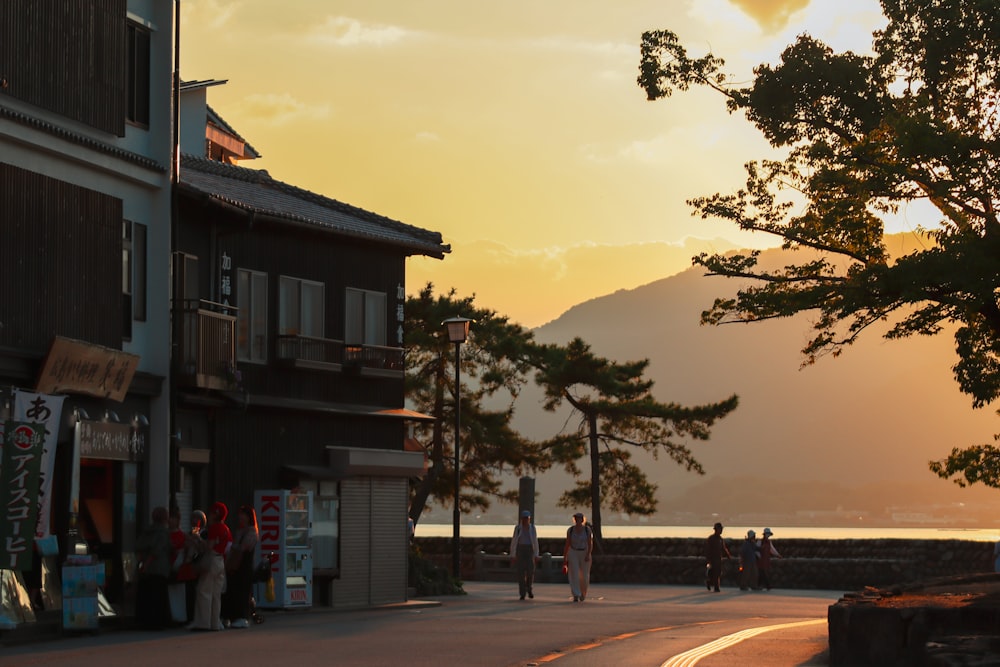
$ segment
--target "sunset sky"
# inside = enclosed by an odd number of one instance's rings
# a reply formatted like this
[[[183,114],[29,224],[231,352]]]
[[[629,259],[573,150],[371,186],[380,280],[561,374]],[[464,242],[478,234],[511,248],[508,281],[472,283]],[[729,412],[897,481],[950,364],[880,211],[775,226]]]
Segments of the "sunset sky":
[[[752,66],[771,61],[801,32],[810,32],[838,50],[869,51],[872,31],[884,22],[875,0],[656,0],[515,0],[503,3],[443,0],[183,0],[181,11],[181,76],[185,79],[229,79],[228,85],[210,89],[209,103],[264,156],[248,166],[266,169],[276,178],[416,226],[441,232],[454,251],[443,261],[415,258],[408,263],[408,293],[431,281],[441,290],[454,286],[460,295],[477,294],[477,304],[498,311],[527,326],[542,325],[579,301],[660,279],[690,265],[690,256],[703,249],[775,245],[774,239],[741,235],[731,224],[693,218],[684,199],[740,186],[745,161],[770,156],[767,144],[741,116],[728,116],[720,97],[699,89],[653,103],[636,84],[641,32],[662,27],[677,32],[695,55],[710,50],[727,60],[727,70],[749,82]],[[906,215],[896,232],[920,224]]]

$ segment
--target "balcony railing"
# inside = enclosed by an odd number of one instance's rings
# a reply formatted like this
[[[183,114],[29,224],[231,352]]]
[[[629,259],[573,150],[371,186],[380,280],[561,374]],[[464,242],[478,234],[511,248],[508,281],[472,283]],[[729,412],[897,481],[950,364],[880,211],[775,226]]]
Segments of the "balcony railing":
[[[392,371],[402,373],[404,369],[404,352],[402,348],[371,345],[347,345],[344,341],[299,335],[280,335],[277,341],[277,355],[279,359],[293,362],[297,365],[319,368],[330,365],[336,365],[344,370],[353,369],[368,369]]]
[[[404,348],[399,348],[371,345],[349,345],[344,347],[344,364],[357,364],[364,368],[369,368],[400,371],[404,371]]]
[[[238,388],[238,372],[236,368],[236,348],[235,344],[236,308],[203,300],[185,300],[177,314],[176,325],[179,329],[176,372],[180,383],[209,389],[229,390]]]

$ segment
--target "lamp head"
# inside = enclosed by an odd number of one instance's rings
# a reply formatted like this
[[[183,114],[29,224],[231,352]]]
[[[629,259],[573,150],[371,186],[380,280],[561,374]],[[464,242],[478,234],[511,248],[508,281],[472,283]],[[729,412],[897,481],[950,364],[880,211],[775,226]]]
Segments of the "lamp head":
[[[463,343],[467,338],[472,320],[460,316],[456,316],[445,320],[442,323],[446,328],[449,337],[449,341],[453,343]]]

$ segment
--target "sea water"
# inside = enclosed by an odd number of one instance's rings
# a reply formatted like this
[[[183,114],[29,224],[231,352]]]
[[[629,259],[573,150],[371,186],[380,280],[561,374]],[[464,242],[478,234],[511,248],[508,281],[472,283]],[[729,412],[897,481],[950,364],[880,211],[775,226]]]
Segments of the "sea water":
[[[1000,540],[1000,527],[990,528],[908,527],[792,527],[770,526],[776,542],[783,538],[792,539],[904,539],[966,540],[994,542]],[[704,538],[712,532],[711,526],[659,526],[646,524],[625,526],[617,525],[606,525],[601,528],[604,538]],[[510,538],[514,525],[477,524],[460,525],[461,538]],[[436,524],[420,522],[415,529],[415,537],[452,537],[454,524]],[[539,538],[559,538],[565,536],[567,525],[536,525]],[[748,529],[753,529],[760,536],[765,526],[725,526],[723,536],[735,540],[744,537]]]

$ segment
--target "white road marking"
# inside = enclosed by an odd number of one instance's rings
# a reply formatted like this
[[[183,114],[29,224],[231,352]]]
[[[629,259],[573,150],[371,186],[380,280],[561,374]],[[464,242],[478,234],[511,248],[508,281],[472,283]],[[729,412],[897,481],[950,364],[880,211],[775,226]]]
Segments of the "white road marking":
[[[825,624],[827,619],[814,619],[816,620],[802,621],[747,629],[721,638],[672,657],[659,667],[694,667],[702,658],[713,654],[735,645],[745,640],[770,631],[812,625]]]

